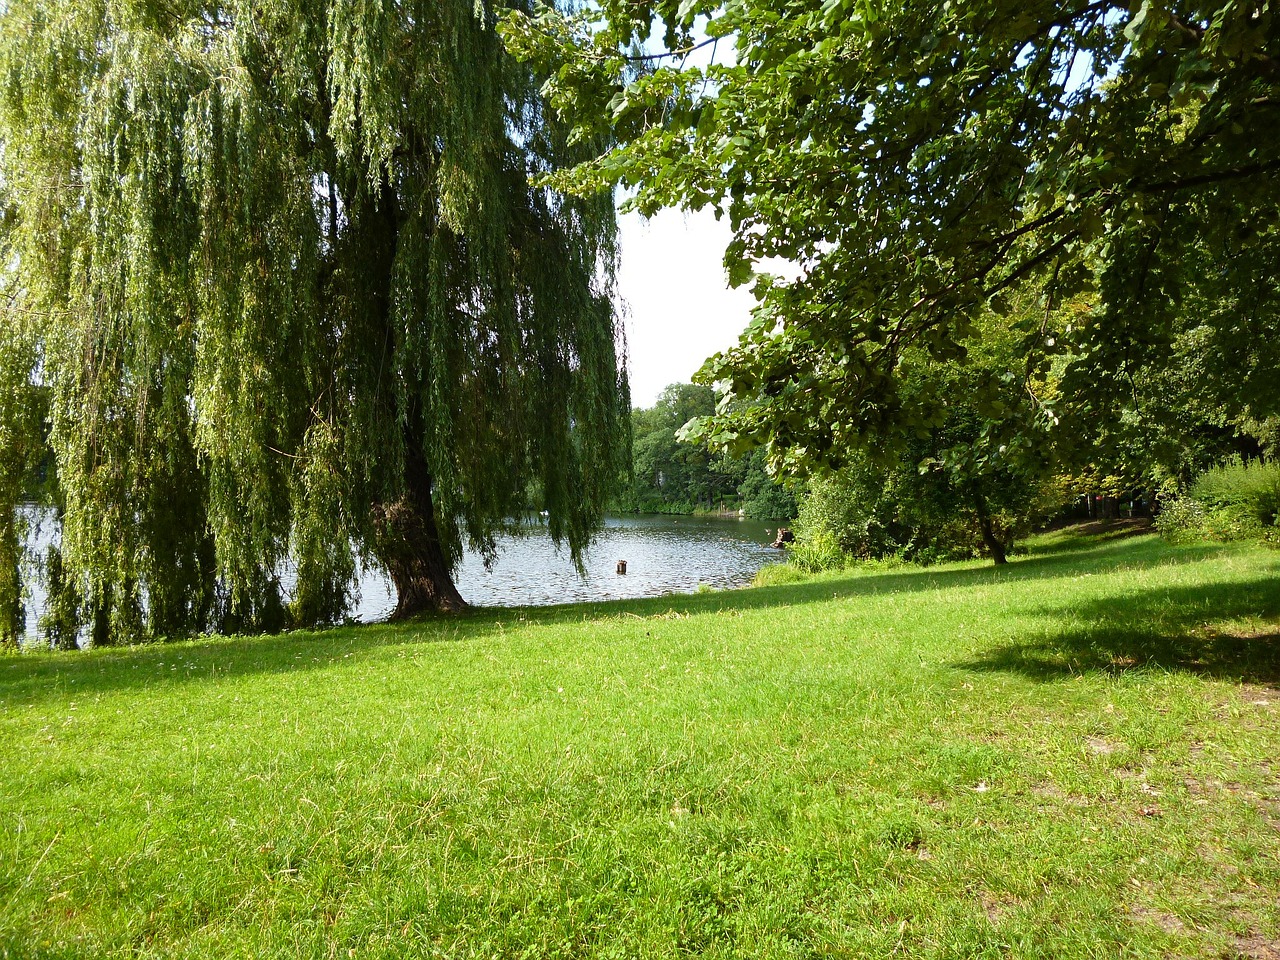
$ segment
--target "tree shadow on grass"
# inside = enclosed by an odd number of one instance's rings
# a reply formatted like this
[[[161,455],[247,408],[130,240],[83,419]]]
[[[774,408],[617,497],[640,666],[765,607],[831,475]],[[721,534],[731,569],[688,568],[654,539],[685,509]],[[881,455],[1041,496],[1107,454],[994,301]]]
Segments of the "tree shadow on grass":
[[[173,643],[163,642],[80,651],[36,652],[0,657],[0,709],[68,695],[80,699],[121,690],[170,689],[176,684],[207,683],[246,675],[295,674],[321,668],[380,644],[374,632],[383,628],[372,628],[362,636],[351,629],[250,637],[208,637]]]
[[[1046,607],[1036,612],[1051,624],[1070,624],[1062,631],[1039,636],[1033,641],[1013,642],[989,650],[971,661],[953,664],[967,670],[1017,673],[1045,683],[1088,673],[1118,674],[1138,667],[1183,672],[1241,682],[1280,686],[1280,580],[1264,577],[1245,582],[1152,590],[1138,597],[1103,598],[1085,605]]]
[[[463,642],[491,638],[511,625],[564,626],[623,617],[693,616],[717,612],[777,609],[829,600],[974,587],[1198,562],[1217,556],[1223,548],[1211,545],[1173,548],[1152,537],[1115,540],[1104,537],[1067,539],[999,569],[987,564],[860,573],[760,588],[546,607],[478,608],[461,615],[431,617],[398,624],[379,624],[251,638],[204,638],[186,642],[84,652],[44,653],[0,658],[0,707],[62,696],[73,690],[77,696],[153,686],[200,682],[250,675],[299,673],[324,667],[343,659],[373,657],[384,647],[418,643]]]
[[[1086,539],[1096,545],[1112,541],[1144,536],[1153,533],[1152,522],[1147,518],[1131,518],[1116,520],[1098,520],[1054,526],[1026,544],[1026,552],[1032,555],[1058,552],[1071,543]]]

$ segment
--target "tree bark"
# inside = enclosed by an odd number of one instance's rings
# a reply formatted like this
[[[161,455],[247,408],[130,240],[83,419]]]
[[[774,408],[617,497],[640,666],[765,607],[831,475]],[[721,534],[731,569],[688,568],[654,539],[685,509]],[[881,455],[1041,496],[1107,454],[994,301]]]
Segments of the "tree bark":
[[[984,500],[981,494],[977,494],[974,499],[975,508],[982,540],[990,554],[995,565],[1003,565],[1007,563],[1007,552],[1005,546],[996,534]]]
[[[405,459],[402,492],[396,500],[372,504],[372,517],[377,535],[376,552],[387,570],[397,591],[397,605],[390,619],[396,622],[422,613],[462,611],[467,605],[452,582],[451,565],[440,540],[432,496],[433,480],[423,450],[421,412],[414,391],[408,391],[408,410],[394,412],[405,425]],[[390,183],[384,179],[381,186],[371,244],[376,248],[372,258],[380,261],[378,290],[373,306],[382,318],[389,356],[394,342],[391,296],[393,271],[400,227],[397,197]],[[388,383],[388,395],[397,395]]]
[[[375,505],[375,523],[379,530],[378,551],[397,591],[397,605],[390,619],[395,621],[430,612],[458,612],[468,607],[452,580],[449,563],[440,540],[431,493],[432,482],[422,451],[411,442],[406,457],[405,490],[401,497],[393,502]]]

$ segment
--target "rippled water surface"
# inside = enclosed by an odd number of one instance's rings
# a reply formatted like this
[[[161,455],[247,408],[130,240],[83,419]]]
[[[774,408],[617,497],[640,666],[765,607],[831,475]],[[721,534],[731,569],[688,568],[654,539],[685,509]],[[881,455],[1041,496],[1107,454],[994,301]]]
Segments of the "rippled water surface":
[[[703,517],[627,516],[607,518],[605,527],[585,557],[586,578],[578,576],[566,549],[558,551],[544,528],[535,527],[524,537],[502,539],[496,564],[488,571],[478,555],[467,553],[454,579],[465,600],[476,606],[524,606],[656,596],[668,593],[693,593],[701,584],[720,589],[748,584],[762,565],[782,558],[780,552],[769,547],[777,525],[733,518]],[[359,621],[374,622],[386,618],[394,607],[394,593],[386,577],[377,572],[366,574],[360,581],[360,601],[352,613]],[[28,547],[41,556],[54,535],[53,525],[43,513],[32,511],[28,518],[45,521],[36,525]],[[34,583],[28,603],[28,637],[35,636],[36,620],[44,607],[44,592],[39,583]],[[627,575],[616,574],[617,561],[627,560]]]
[[[545,530],[535,529],[527,537],[504,539],[494,568],[487,572],[479,556],[468,553],[454,578],[461,594],[471,604],[481,606],[520,606],[631,598],[693,592],[702,584],[722,588],[746,585],[763,564],[780,559],[780,552],[768,546],[776,529],[761,522],[728,518],[629,516],[610,518],[585,558],[586,578],[579,578],[566,549],[558,552]],[[386,618],[394,606],[394,596],[384,578],[371,575],[361,582],[362,599],[356,615],[365,622]],[[618,560],[627,560],[627,575],[616,574]]]

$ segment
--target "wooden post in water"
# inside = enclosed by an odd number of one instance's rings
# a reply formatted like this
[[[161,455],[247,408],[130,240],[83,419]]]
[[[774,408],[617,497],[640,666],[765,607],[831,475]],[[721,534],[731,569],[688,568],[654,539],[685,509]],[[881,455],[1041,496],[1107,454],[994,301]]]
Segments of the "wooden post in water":
[[[627,572],[627,560],[619,560],[617,563],[616,572],[620,575],[625,575]]]

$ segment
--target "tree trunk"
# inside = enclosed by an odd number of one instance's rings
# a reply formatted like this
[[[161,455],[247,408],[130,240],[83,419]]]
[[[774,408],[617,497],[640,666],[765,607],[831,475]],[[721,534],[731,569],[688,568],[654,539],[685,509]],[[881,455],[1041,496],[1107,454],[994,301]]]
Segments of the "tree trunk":
[[[449,563],[440,541],[431,494],[431,481],[422,452],[411,442],[406,456],[405,491],[395,502],[374,505],[375,523],[379,530],[378,555],[387,569],[397,592],[397,605],[391,617],[394,621],[429,612],[456,612],[465,609],[467,605],[453,584]]]
[[[974,498],[975,508],[982,540],[996,565],[1003,565],[1007,563],[1007,554],[1005,546],[996,534],[984,500],[981,494],[977,494]]]
[[[441,543],[432,500],[432,478],[423,450],[420,407],[413,388],[408,391],[408,408],[395,414],[406,426],[403,489],[395,501],[373,504],[372,511],[377,537],[375,550],[388,572],[397,591],[397,604],[391,618],[394,622],[427,612],[457,612],[467,607],[452,580],[450,563]],[[394,341],[391,298],[395,257],[400,227],[396,193],[385,178],[381,186],[371,243],[375,250],[373,258],[380,262],[374,306],[383,320],[388,356]]]

